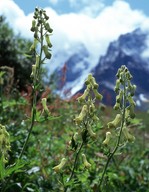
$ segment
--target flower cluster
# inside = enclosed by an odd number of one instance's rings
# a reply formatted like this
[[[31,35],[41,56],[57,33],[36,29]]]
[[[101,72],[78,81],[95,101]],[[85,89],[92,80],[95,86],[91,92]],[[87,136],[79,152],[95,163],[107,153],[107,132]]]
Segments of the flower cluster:
[[[82,108],[80,113],[74,120],[76,124],[76,125],[80,126],[81,129],[74,133],[69,143],[73,151],[76,152],[76,158],[74,163],[74,167],[71,175],[69,179],[67,180],[71,180],[73,173],[74,175],[74,170],[76,167],[77,162],[79,154],[80,153],[83,146],[87,144],[88,140],[88,138],[96,138],[96,133],[92,130],[93,124],[99,120],[99,119],[96,115],[96,113],[95,102],[97,98],[100,102],[102,100],[102,96],[98,91],[98,85],[95,80],[95,78],[91,75],[93,74],[89,74],[87,80],[85,81],[86,87],[86,88],[83,94],[79,97],[78,96],[78,101],[82,106]],[[85,168],[88,169],[92,166],[91,165],[87,160],[86,156],[83,152],[82,155],[82,161]],[[56,172],[60,171],[60,169],[62,169],[65,163],[66,159],[64,157],[61,161],[61,163],[53,168]],[[80,140],[79,140],[81,137],[81,143]]]
[[[83,121],[87,121],[92,119],[94,121],[99,120],[97,116],[96,115],[96,111],[95,106],[94,104],[96,99],[100,100],[101,102],[102,98],[102,96],[99,92],[98,94],[98,85],[95,80],[95,78],[91,75],[93,74],[89,74],[87,80],[85,82],[86,86],[87,86],[83,94],[78,98],[78,102],[81,104],[84,104],[80,113],[75,119],[76,124],[80,125]],[[94,93],[94,97],[92,97],[92,93]],[[91,128],[89,125],[89,130],[91,130]]]
[[[49,18],[47,15],[45,10],[36,8],[34,14],[34,18],[32,22],[32,24],[31,31],[34,32],[34,41],[31,47],[30,46],[30,51],[36,53],[36,62],[33,66],[32,64],[32,70],[31,77],[35,78],[35,77],[37,78],[38,69],[40,68],[40,65],[42,62],[43,64],[45,59],[50,59],[51,57],[51,51],[50,49],[52,46],[50,39],[50,35],[52,32],[53,31],[48,22]],[[38,53],[39,47],[38,47],[40,43],[40,49],[43,51],[41,52],[40,50],[40,53]],[[43,52],[44,52],[44,57],[41,58],[42,54],[42,53]]]
[[[129,142],[133,142],[135,139],[135,138],[131,133],[130,135],[129,129],[128,127],[131,121],[135,116],[134,110],[135,106],[136,105],[134,100],[133,99],[134,94],[136,89],[136,86],[132,84],[131,83],[132,76],[126,66],[122,65],[120,69],[119,67],[117,74],[116,75],[117,79],[116,81],[115,92],[117,93],[116,100],[114,107],[115,110],[119,111],[114,120],[108,123],[108,128],[117,128],[120,126],[122,127],[122,131],[126,140]],[[108,142],[104,142],[106,141],[102,142],[108,144]],[[109,135],[108,133],[107,137]],[[107,141],[109,141],[108,139]]]
[[[6,129],[5,126],[4,126],[0,124],[0,158],[1,158],[3,163],[7,163],[8,159],[8,151],[10,151],[10,138],[9,134]]]
[[[96,133],[93,132],[92,127],[93,123],[99,120],[99,119],[96,115],[96,109],[94,104],[96,100],[97,99],[101,101],[102,100],[102,96],[98,91],[98,85],[95,80],[95,78],[91,75],[93,74],[89,74],[87,80],[85,81],[86,87],[86,88],[83,94],[79,97],[78,96],[78,101],[80,104],[84,104],[82,108],[80,113],[74,120],[77,125],[85,125],[85,126],[82,132],[82,137],[84,141],[86,140],[86,136],[88,135],[93,138],[97,137],[96,136]]]
[[[96,138],[96,134],[93,130],[92,128],[93,126],[99,119],[96,114],[96,110],[95,105],[96,100],[102,101],[102,96],[98,91],[98,83],[97,85],[95,78],[91,75],[93,74],[89,74],[87,80],[85,81],[86,87],[86,88],[83,94],[77,99],[80,104],[82,104],[82,108],[80,113],[74,120],[76,124],[77,125],[81,127],[81,131],[79,131],[79,133],[81,132],[81,135],[82,141],[85,145],[88,141],[89,136],[90,138],[94,139]],[[85,167],[88,168],[90,167],[90,164],[88,163],[87,162],[85,154],[82,155]],[[76,140],[72,138],[73,143],[72,141],[74,147],[78,146]]]

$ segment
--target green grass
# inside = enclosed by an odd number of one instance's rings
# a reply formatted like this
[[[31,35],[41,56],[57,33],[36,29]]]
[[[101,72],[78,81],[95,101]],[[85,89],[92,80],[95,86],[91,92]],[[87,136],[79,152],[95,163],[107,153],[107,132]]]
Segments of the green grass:
[[[86,88],[84,94],[77,99],[63,100],[58,96],[53,95],[44,85],[42,81],[43,71],[42,67],[46,59],[51,59],[51,43],[49,38],[51,34],[52,30],[47,22],[49,18],[44,10],[36,8],[31,30],[34,34],[34,41],[31,47],[32,54],[29,57],[36,56],[36,62],[32,67],[32,71],[31,75],[32,83],[28,88],[28,92],[26,96],[16,90],[10,89],[10,93],[4,91],[7,86],[3,84],[5,76],[1,72],[0,81],[0,130],[0,188],[1,192],[52,192],[57,192],[61,191],[66,192],[107,192],[111,191],[122,192],[149,192],[149,133],[148,128],[149,124],[147,112],[134,111],[135,103],[133,100],[134,93],[136,86],[132,85],[130,81],[132,77],[127,68],[123,66],[118,70],[115,91],[117,95],[114,108],[101,105],[102,96],[98,92],[98,85],[94,77],[90,74],[85,82]],[[8,134],[10,138],[11,151],[8,151],[9,147]]]

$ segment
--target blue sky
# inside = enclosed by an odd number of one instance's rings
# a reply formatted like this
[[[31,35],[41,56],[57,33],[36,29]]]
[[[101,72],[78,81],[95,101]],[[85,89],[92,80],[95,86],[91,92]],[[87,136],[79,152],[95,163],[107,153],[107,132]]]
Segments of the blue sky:
[[[83,0],[85,1],[77,0],[56,0],[14,0],[15,3],[18,4],[21,9],[23,9],[26,14],[27,14],[34,11],[34,7],[38,6],[41,7],[45,7],[49,6],[51,7],[59,13],[62,14],[62,13],[77,12],[82,8],[87,5],[90,0]],[[125,0],[123,1],[128,2],[132,9],[136,9],[140,10],[145,13],[143,14],[149,15],[149,8],[148,10],[149,5],[149,1],[147,0]],[[93,0],[90,2],[100,2],[104,4],[106,6],[113,5],[111,4],[115,1],[113,0],[103,0],[93,1]],[[78,2],[76,3],[71,3],[73,2]]]

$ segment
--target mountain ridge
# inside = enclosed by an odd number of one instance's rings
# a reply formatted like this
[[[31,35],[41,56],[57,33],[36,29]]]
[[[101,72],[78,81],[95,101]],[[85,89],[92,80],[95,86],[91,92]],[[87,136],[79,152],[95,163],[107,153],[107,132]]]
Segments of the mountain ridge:
[[[83,92],[84,88],[83,88],[84,79],[87,77],[88,73],[92,73],[99,84],[99,90],[103,95],[104,97],[103,101],[105,104],[112,105],[115,103],[115,95],[114,91],[115,81],[116,80],[115,76],[119,67],[122,65],[126,65],[130,71],[133,76],[132,82],[137,85],[137,88],[135,98],[138,106],[141,106],[143,101],[141,100],[142,96],[139,96],[142,94],[144,97],[149,98],[149,92],[148,88],[149,82],[149,58],[143,56],[144,51],[148,48],[146,42],[149,35],[139,29],[139,28],[131,32],[121,35],[120,35],[118,39],[110,43],[105,54],[99,58],[98,63],[92,68],[89,62],[90,56],[88,51],[84,45],[79,46],[79,50],[68,58],[65,62],[68,70],[66,72],[66,81],[63,90],[66,89],[70,90],[70,94],[69,96],[73,95],[78,92]],[[61,76],[60,68],[55,71]]]

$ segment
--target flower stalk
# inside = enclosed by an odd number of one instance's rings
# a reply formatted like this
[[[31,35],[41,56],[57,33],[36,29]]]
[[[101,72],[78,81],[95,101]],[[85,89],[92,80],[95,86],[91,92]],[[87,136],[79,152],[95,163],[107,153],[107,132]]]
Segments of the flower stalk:
[[[37,96],[37,92],[40,91],[41,86],[42,70],[42,65],[46,59],[50,59],[51,57],[51,51],[48,47],[52,48],[52,44],[50,42],[50,35],[52,32],[53,31],[50,26],[48,22],[49,17],[46,15],[46,11],[42,9],[36,8],[34,14],[34,18],[32,22],[32,25],[31,30],[34,34],[34,41],[31,47],[30,46],[30,51],[36,55],[36,61],[34,65],[32,65],[32,70],[31,77],[33,82],[32,85],[32,97],[33,95],[32,102],[31,121],[31,123],[29,129],[28,134],[25,141],[24,145],[20,154],[19,159],[21,159],[26,147],[30,137],[30,135],[34,126],[34,125],[36,118],[36,114]],[[42,101],[44,109],[49,115],[49,113],[48,109],[44,100]]]
[[[78,99],[78,101],[82,107],[80,114],[73,120],[80,129],[77,133],[77,137],[75,137],[76,135],[75,133],[70,142],[72,149],[74,152],[75,157],[71,172],[69,178],[67,179],[67,183],[71,181],[77,169],[77,166],[79,158],[83,149],[87,144],[89,140],[90,139],[94,139],[96,138],[96,134],[92,129],[92,127],[99,119],[96,115],[95,101],[97,100],[101,101],[102,97],[102,96],[98,91],[98,85],[95,80],[95,78],[91,75],[93,74],[89,74],[87,80],[85,81],[86,87],[86,88],[83,94]],[[82,153],[82,158],[84,167],[87,169],[88,169],[92,166],[91,165],[87,160],[86,154],[84,153]],[[66,192],[68,188],[68,185],[67,185],[64,190]],[[82,138],[81,139],[81,141],[79,143],[78,137]]]
[[[99,179],[99,183],[97,188],[97,192],[101,191],[101,188],[103,183],[104,177],[107,171],[107,169],[111,160],[114,156],[118,149],[119,149],[122,136],[122,133],[125,139],[124,143],[125,142],[134,142],[135,138],[135,137],[128,132],[127,125],[130,124],[131,118],[132,120],[135,116],[134,111],[135,103],[133,99],[134,92],[136,88],[136,86],[134,85],[132,86],[130,81],[132,78],[132,76],[128,70],[126,66],[122,65],[120,69],[118,71],[116,75],[118,79],[117,79],[115,88],[115,92],[118,94],[116,98],[116,102],[114,106],[114,109],[120,112],[118,113],[113,121],[108,123],[108,128],[115,129],[114,131],[115,131],[117,136],[117,140],[114,148],[110,152],[107,156],[108,156],[108,158],[103,171],[101,178]],[[106,140],[104,140],[103,144],[109,144],[109,142],[110,138],[107,137],[111,135],[110,134],[106,134]],[[120,130],[119,128],[118,130],[119,126],[120,124]],[[133,110],[133,114],[132,116],[132,112]],[[133,95],[132,93],[133,90]]]

